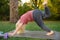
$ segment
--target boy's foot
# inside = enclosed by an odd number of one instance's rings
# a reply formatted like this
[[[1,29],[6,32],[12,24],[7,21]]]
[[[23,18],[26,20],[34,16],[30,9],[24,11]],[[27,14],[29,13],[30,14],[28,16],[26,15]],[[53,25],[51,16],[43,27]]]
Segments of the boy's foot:
[[[15,35],[12,33],[8,33],[8,34],[10,37]]]
[[[49,32],[45,35],[49,36],[54,34],[54,31],[50,31],[52,32]]]

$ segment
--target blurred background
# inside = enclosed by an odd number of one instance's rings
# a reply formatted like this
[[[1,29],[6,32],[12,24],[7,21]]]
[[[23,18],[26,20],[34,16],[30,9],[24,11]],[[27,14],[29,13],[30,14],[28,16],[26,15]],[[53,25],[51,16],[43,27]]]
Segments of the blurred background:
[[[30,10],[36,9],[37,8],[41,10],[44,12],[44,7],[42,6],[42,4],[44,0],[18,0],[16,1],[16,0],[13,1],[13,0],[0,0],[0,19],[1,21],[9,21],[9,20],[14,19],[16,20],[17,18],[16,18],[17,16],[19,17],[26,12]],[[48,4],[47,4],[49,8],[51,13],[51,17],[45,20],[60,20],[60,0],[48,0]],[[17,12],[14,13],[14,9],[17,9],[18,6],[18,10],[16,10]],[[14,2],[16,5],[14,6]],[[13,18],[10,17],[14,16]],[[12,10],[11,12],[10,10]],[[12,20],[13,22],[14,20]],[[13,5],[11,6],[11,5]],[[14,8],[15,7],[15,8]],[[15,17],[15,18],[14,18]],[[16,21],[15,21],[16,22]]]

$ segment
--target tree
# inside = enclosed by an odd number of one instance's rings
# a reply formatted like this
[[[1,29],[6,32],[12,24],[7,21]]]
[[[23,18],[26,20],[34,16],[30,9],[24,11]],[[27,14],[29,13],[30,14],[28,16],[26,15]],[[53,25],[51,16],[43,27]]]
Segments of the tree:
[[[10,0],[10,22],[11,22],[15,23],[18,19],[19,18],[18,13],[18,0]]]

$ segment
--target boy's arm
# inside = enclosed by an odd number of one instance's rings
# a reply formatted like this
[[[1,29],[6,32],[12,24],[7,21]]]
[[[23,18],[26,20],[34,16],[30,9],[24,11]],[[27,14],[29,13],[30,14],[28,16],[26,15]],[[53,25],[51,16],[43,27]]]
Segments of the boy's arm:
[[[45,14],[44,12],[45,16],[46,17],[50,17],[50,11],[47,5],[48,1],[49,0],[44,0],[43,4],[41,5],[43,5],[45,9]]]

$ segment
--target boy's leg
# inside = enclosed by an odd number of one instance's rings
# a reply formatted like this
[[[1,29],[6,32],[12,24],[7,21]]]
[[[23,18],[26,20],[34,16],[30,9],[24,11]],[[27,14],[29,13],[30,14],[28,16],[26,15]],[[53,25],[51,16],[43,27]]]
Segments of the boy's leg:
[[[25,27],[23,23],[20,23],[18,20],[17,25],[17,26],[14,32],[12,33],[8,33],[8,35],[13,36],[16,34],[17,34],[18,30],[19,32],[21,28],[22,30],[23,25]]]
[[[18,29],[20,30],[16,33],[19,34],[26,32],[25,31],[25,25],[26,27],[25,23],[21,28],[22,29]]]
[[[17,34],[24,33],[25,29],[25,25],[27,24],[23,24],[21,28],[18,30]],[[20,19],[16,24],[16,30],[18,28],[20,24]]]
[[[17,32],[21,29],[24,24],[23,23],[19,23],[14,32],[13,31],[13,35],[17,34]]]
[[[8,33],[9,36],[15,36],[13,35],[17,34],[18,31],[22,28],[23,24],[24,23],[19,23],[18,27],[16,27],[15,31],[12,33]]]
[[[18,20],[16,24],[16,29],[20,23],[20,20]]]

